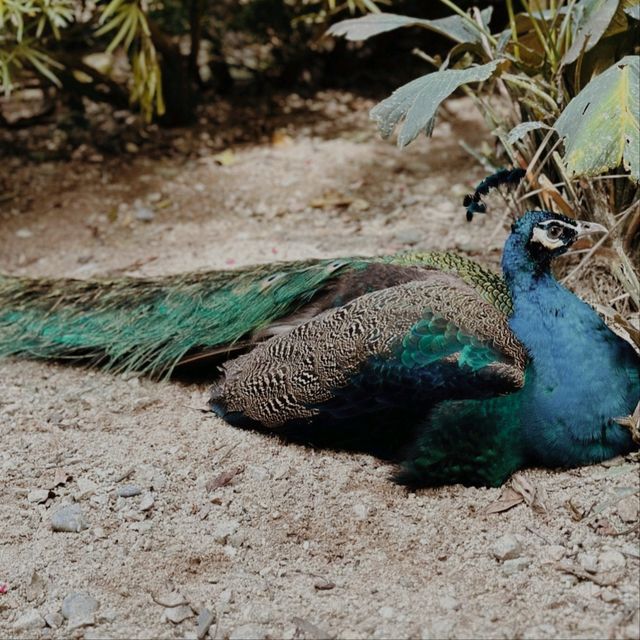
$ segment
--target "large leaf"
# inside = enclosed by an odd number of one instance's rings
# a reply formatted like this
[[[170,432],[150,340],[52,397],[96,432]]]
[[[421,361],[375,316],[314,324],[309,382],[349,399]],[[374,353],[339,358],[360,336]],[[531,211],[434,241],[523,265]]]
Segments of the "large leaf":
[[[425,28],[438,33],[457,42],[480,42],[480,28],[475,28],[461,16],[455,15],[435,20],[421,19],[389,13],[371,13],[362,17],[344,20],[331,26],[327,32],[328,35],[342,36],[351,41],[361,41],[377,35],[403,27],[414,26]],[[484,25],[488,25],[493,9],[489,7],[481,12],[481,19]]]
[[[580,55],[582,51],[588,51],[596,45],[608,29],[618,9],[619,4],[619,0],[588,0],[584,3],[585,7],[584,12],[582,17],[578,23],[576,33],[572,45],[565,54],[562,60],[563,64],[569,64],[575,61]]]
[[[489,63],[461,70],[448,69],[425,75],[401,87],[371,110],[370,117],[377,122],[382,136],[387,137],[391,135],[399,122],[404,119],[404,124],[398,137],[398,146],[404,147],[416,138],[423,130],[427,135],[431,134],[435,121],[435,115],[439,104],[463,84],[479,82],[489,79],[496,71],[502,60],[495,60]]]
[[[565,141],[565,163],[570,173],[577,175],[594,176],[622,165],[629,171],[633,180],[640,183],[640,56],[627,56],[590,81],[583,89],[567,106],[556,122],[554,127]]]

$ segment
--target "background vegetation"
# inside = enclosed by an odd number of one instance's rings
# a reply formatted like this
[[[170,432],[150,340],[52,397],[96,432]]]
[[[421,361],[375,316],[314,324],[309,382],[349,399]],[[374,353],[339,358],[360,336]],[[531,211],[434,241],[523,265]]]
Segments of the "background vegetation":
[[[483,115],[495,139],[494,145],[481,151],[468,149],[490,172],[503,165],[527,168],[527,182],[510,199],[512,215],[532,207],[549,208],[601,222],[611,230],[609,236],[586,250],[582,262],[566,276],[571,281],[595,254],[604,257],[624,289],[624,306],[640,309],[640,209],[638,203],[640,172],[639,94],[640,68],[638,47],[640,4],[637,0],[510,0],[473,7],[471,2],[399,0],[232,0],[3,0],[0,4],[0,88],[7,100],[35,87],[45,95],[40,108],[27,117],[9,118],[0,109],[0,123],[8,127],[26,127],[63,104],[81,115],[88,100],[121,109],[136,108],[147,122],[155,119],[162,125],[187,125],[195,121],[198,104],[218,94],[267,91],[272,87],[316,87],[328,82],[383,88],[428,65],[430,72],[401,86],[370,112],[385,137],[399,129],[398,144],[409,145],[422,131],[430,136],[446,98],[466,92]],[[384,64],[370,64],[377,54]]]

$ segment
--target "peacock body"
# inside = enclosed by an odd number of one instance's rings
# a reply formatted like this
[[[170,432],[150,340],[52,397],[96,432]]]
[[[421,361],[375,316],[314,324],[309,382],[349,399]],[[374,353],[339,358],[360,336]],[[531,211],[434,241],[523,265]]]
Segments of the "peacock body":
[[[529,465],[573,466],[602,460],[633,449],[631,433],[616,421],[632,413],[640,397],[640,358],[629,344],[611,332],[592,309],[555,280],[549,267],[553,258],[565,252],[579,235],[592,231],[594,226],[544,211],[526,212],[514,225],[503,254],[502,277],[468,259],[448,253],[402,254],[395,256],[300,262],[148,280],[90,281],[44,280],[4,277],[0,278],[0,356],[84,359],[117,370],[135,370],[161,376],[188,364],[226,361],[212,390],[211,408],[232,424],[264,428],[281,433],[330,433],[339,438],[353,432],[365,440],[377,429],[397,437],[405,452],[398,478],[416,485],[462,482],[477,485],[499,485],[518,468]]]

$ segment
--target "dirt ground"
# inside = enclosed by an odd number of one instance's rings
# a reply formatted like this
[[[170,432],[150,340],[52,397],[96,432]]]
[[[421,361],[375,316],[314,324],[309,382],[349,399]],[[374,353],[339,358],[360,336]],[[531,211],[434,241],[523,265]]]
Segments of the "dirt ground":
[[[640,638],[639,456],[570,471],[527,470],[507,489],[476,489],[454,486],[413,493],[389,481],[390,464],[366,455],[309,449],[232,427],[206,412],[206,385],[153,381],[54,365],[7,361],[0,363],[0,637],[88,638],[231,638]],[[463,100],[452,105],[456,120],[441,123],[431,141],[422,140],[403,152],[379,139],[366,117],[368,101],[346,94],[327,93],[308,103],[294,97],[284,106],[314,117],[283,117],[284,126],[253,144],[241,144],[224,154],[204,135],[178,131],[164,156],[133,149],[126,157],[107,158],[89,152],[75,160],[35,165],[9,159],[3,170],[14,194],[1,203],[0,269],[7,273],[85,277],[121,273],[147,275],[296,258],[392,252],[410,247],[459,249],[496,263],[504,236],[499,214],[464,223],[460,200],[484,173],[457,143],[461,137],[480,145],[482,130]],[[83,516],[79,532],[52,531],[52,517],[67,504],[77,504]]]

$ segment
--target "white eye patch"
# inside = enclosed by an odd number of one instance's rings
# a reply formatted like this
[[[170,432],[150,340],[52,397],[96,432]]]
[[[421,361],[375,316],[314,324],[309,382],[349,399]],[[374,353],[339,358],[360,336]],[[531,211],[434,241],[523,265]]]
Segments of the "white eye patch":
[[[546,248],[550,250],[556,249],[561,247],[565,244],[561,236],[556,239],[552,239],[548,236],[547,231],[538,227],[534,227],[531,242],[536,242],[540,244]]]
[[[572,224],[557,220],[549,220],[539,224],[538,226],[534,227],[531,239],[532,242],[537,242],[549,250],[557,249],[566,245],[567,241],[562,233],[558,234],[559,227],[564,227],[574,234],[577,232],[577,228]]]

